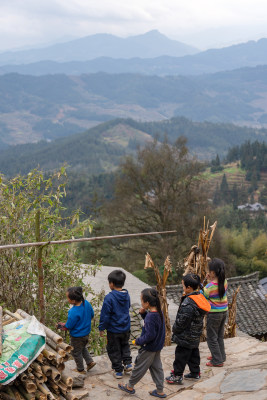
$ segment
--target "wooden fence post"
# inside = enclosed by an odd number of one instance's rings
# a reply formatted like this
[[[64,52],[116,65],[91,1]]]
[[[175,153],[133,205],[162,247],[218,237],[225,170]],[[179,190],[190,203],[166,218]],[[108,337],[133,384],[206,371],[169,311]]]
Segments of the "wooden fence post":
[[[39,306],[40,322],[44,324],[45,318],[45,311],[44,290],[44,274],[42,262],[42,252],[43,246],[38,246],[37,249],[37,256],[38,278],[38,300]],[[41,241],[40,234],[40,210],[38,210],[36,214],[35,226],[36,236],[36,241],[39,242]]]

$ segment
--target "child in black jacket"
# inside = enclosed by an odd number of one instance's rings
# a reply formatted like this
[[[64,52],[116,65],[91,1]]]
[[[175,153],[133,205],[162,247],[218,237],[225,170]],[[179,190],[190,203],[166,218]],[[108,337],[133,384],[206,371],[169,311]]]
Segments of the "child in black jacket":
[[[189,274],[184,277],[182,282],[184,291],[173,328],[173,340],[177,345],[175,353],[175,359],[173,365],[174,368],[169,377],[166,378],[167,383],[172,384],[182,384],[183,381],[183,375],[186,364],[188,364],[190,372],[184,376],[187,379],[200,379],[200,364],[199,343],[203,328],[203,319],[205,315],[210,309],[210,304],[201,293],[197,290],[200,285],[200,279],[198,275],[194,274]]]

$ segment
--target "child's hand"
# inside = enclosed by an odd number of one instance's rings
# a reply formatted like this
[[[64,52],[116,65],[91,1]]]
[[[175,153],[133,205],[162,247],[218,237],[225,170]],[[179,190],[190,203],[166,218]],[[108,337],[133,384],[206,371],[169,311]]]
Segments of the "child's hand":
[[[65,323],[62,323],[61,322],[57,323],[57,327],[56,325],[57,329],[58,329],[66,331],[68,329],[65,327]]]
[[[106,333],[104,331],[100,331],[100,337],[104,337],[104,333]]]
[[[140,314],[144,314],[146,311],[146,309],[144,308],[140,308],[139,311]]]

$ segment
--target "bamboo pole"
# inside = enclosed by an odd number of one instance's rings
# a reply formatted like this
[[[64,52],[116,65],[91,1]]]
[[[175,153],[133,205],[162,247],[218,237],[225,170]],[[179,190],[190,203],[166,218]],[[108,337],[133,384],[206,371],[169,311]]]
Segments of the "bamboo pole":
[[[22,317],[18,314],[17,313],[13,313],[6,309],[4,309],[4,313],[13,318],[14,319],[20,320],[24,318]]]
[[[47,397],[51,400],[56,400],[55,396],[53,394],[49,389],[44,383],[40,384],[37,381],[37,386],[40,391],[44,394],[48,396]]]
[[[59,344],[63,342],[63,338],[54,332],[43,324],[42,325],[43,329],[44,329],[47,336],[56,343]],[[31,317],[29,314],[24,311],[20,309],[19,309],[15,312],[17,313],[22,316],[22,317],[27,319]]]
[[[43,363],[43,359],[44,357],[42,353],[40,353],[36,359],[39,363]]]
[[[44,394],[38,390],[37,390],[35,394],[35,399],[40,400],[47,400],[47,395]]]
[[[6,391],[8,395],[9,396],[11,397],[9,398],[15,399],[13,400],[17,400],[16,399],[15,395],[11,387],[7,387],[6,390]]]
[[[25,389],[27,393],[35,393],[35,392],[37,389],[36,385],[33,380],[30,379],[26,379],[28,380],[22,382]]]
[[[62,372],[61,376],[61,380],[68,386],[72,386],[73,384],[73,379],[70,375],[69,377],[65,372]]]
[[[16,319],[15,318],[11,318],[7,320],[2,323],[2,326],[5,326],[10,324],[16,321]]]
[[[41,368],[43,373],[46,377],[50,377],[52,373],[52,370],[50,365],[42,365]]]
[[[61,377],[61,374],[57,368],[53,367],[51,367],[52,372],[51,373],[51,380],[52,380],[57,383],[59,380],[60,382]]]
[[[27,393],[27,392],[22,385],[19,385],[18,387],[18,391],[20,392],[24,399],[29,400],[31,400],[35,398],[35,395],[32,393]]]
[[[12,389],[15,396],[16,400],[24,400],[24,399],[18,390],[14,385],[12,388]]]
[[[62,342],[58,344],[59,347],[64,350],[68,353],[70,353],[73,349],[73,347],[72,346],[68,344],[63,342],[62,344]]]
[[[55,357],[54,353],[53,353],[49,351],[45,348],[46,349],[43,349],[42,353],[46,359],[47,358],[50,362],[51,361],[55,359]]]
[[[148,232],[144,233],[124,234],[120,235],[104,236],[88,238],[84,238],[72,239],[54,241],[38,242],[16,244],[4,245],[0,246],[0,250],[3,250],[17,248],[31,247],[42,246],[57,244],[63,244],[74,243],[85,242],[112,239],[126,238],[137,237],[152,235],[177,233],[176,229],[171,231],[170,231]]]

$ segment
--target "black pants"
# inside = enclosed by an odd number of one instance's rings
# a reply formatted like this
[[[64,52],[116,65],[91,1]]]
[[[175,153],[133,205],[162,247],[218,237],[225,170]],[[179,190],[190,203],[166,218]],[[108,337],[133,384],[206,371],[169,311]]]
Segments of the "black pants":
[[[84,359],[87,365],[94,361],[87,349],[88,340],[89,336],[88,335],[84,337],[70,337],[71,341],[71,345],[73,348],[72,353],[71,353],[75,361],[77,368],[78,371],[84,371],[84,366],[83,361]]]
[[[112,364],[112,368],[117,372],[122,372],[124,368],[123,367],[123,363],[125,366],[131,364],[132,360],[129,343],[130,332],[118,333],[107,332],[107,352],[109,357]]]
[[[191,349],[179,346],[177,346],[175,352],[175,360],[173,364],[174,370],[174,375],[179,376],[183,375],[186,364],[190,367],[189,368],[190,372],[194,375],[199,375],[200,371],[200,360],[199,347]]]

